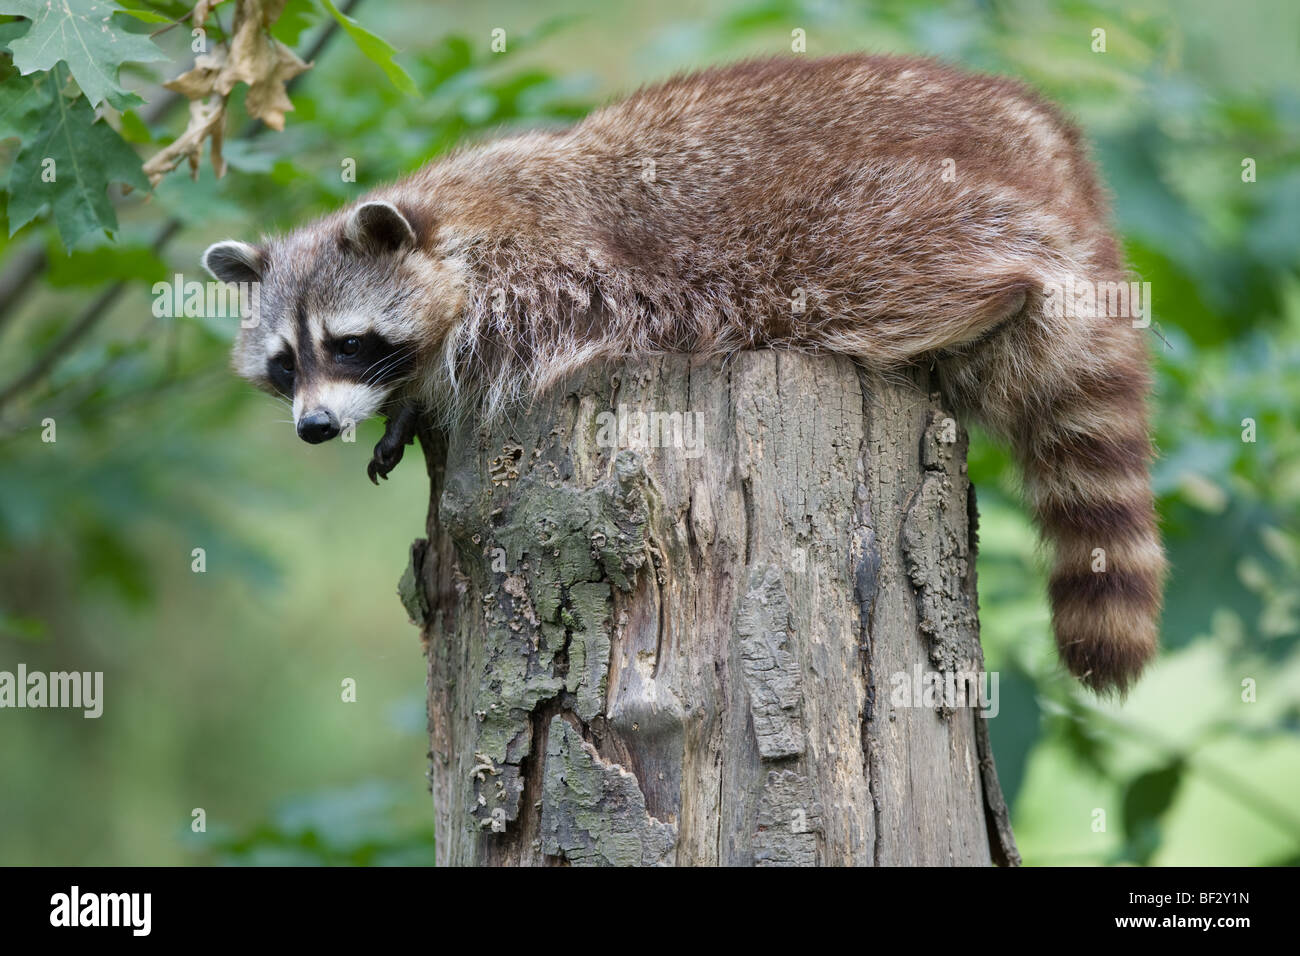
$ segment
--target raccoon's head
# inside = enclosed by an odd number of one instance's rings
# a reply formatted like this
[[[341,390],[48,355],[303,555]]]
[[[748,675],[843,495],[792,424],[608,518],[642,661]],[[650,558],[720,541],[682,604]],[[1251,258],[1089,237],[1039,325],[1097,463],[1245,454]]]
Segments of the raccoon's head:
[[[370,200],[289,234],[254,245],[231,240],[213,244],[203,255],[203,267],[219,281],[251,284],[252,314],[242,323],[232,359],[237,372],[260,388],[290,400],[297,434],[310,443],[323,442],[376,413],[397,390],[408,384],[436,342],[439,320],[446,321],[459,304],[456,271],[431,257],[410,216],[388,201]]]

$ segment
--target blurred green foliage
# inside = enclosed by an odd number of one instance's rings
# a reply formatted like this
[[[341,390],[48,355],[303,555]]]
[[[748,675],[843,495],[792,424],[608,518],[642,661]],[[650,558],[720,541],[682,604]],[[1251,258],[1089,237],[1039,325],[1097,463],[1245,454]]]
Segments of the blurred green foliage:
[[[412,823],[403,820],[404,789],[384,781],[368,780],[355,785],[287,801],[275,811],[270,820],[238,834],[218,830],[204,833],[193,841],[195,849],[226,865],[313,866],[338,865],[367,866],[417,866],[435,864],[432,815],[426,813],[423,822]]]
[[[229,140],[227,178],[169,176],[153,191],[116,195],[116,220],[73,236],[46,212],[0,243],[0,275],[37,249],[50,263],[31,293],[0,304],[0,394],[60,340],[108,284],[125,281],[124,291],[34,386],[0,399],[0,668],[105,670],[105,717],[7,712],[1,719],[0,862],[394,863],[431,859],[428,794],[422,790],[422,673],[416,639],[391,592],[426,504],[419,468],[400,469],[381,493],[364,482],[365,451],[379,433],[364,429],[355,446],[309,449],[290,439],[282,409],[233,380],[225,368],[232,328],[216,320],[154,318],[149,286],[178,272],[194,278],[198,254],[210,240],[290,227],[462,143],[513,127],[568,123],[605,98],[677,70],[744,56],[789,53],[792,29],[806,31],[808,56],[848,50],[919,52],[1023,78],[1074,113],[1094,144],[1132,264],[1153,286],[1158,387],[1153,407],[1161,456],[1154,473],[1172,565],[1161,660],[1125,703],[1096,703],[1063,676],[1052,648],[1042,569],[1006,454],[977,435],[970,460],[981,504],[980,611],[988,665],[1000,673],[1000,713],[991,726],[1000,775],[1027,863],[1287,864],[1300,860],[1300,445],[1300,97],[1295,46],[1300,13],[1283,1],[1245,9],[1151,0],[845,2],[555,3],[544,12],[521,0],[465,5],[406,2],[361,5],[351,14],[379,42],[339,33],[298,87],[285,131]],[[183,109],[155,121],[123,94],[94,122],[147,156],[181,129]],[[120,83],[149,104],[190,59],[186,29],[154,36],[171,63],[126,63]],[[300,51],[335,17],[322,3],[291,0],[274,34]],[[131,0],[133,33],[187,13],[187,3]],[[22,139],[0,139],[0,184],[21,158]],[[0,54],[0,133],[8,135],[5,85],[21,75]],[[168,216],[184,225],[174,244],[151,248]],[[358,703],[340,704],[340,680],[357,679]],[[21,23],[3,17],[0,47],[22,35]],[[209,833],[189,832],[194,807],[206,809]],[[490,52],[494,27],[507,29],[508,52]],[[192,548],[206,548],[207,572],[191,572]],[[57,442],[42,442],[43,419],[57,422]],[[1255,182],[1242,181],[1244,159],[1254,160]],[[339,175],[351,158],[358,181]]]

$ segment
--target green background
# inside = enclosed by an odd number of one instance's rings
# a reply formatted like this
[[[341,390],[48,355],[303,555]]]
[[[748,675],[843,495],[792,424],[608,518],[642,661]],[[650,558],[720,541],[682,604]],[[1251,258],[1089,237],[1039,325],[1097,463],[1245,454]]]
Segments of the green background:
[[[1152,286],[1157,328],[1157,489],[1172,564],[1161,659],[1123,705],[1093,701],[1062,675],[1052,647],[1041,564],[1006,455],[976,434],[971,463],[981,503],[980,612],[989,666],[1001,674],[1001,711],[990,727],[1019,845],[1027,864],[1284,864],[1300,859],[1300,428],[1300,57],[1300,8],[1293,4],[1111,2],[431,3],[361,3],[356,18],[395,45],[419,95],[407,96],[345,35],[339,33],[295,91],[286,130],[242,139],[236,106],[224,180],[173,173],[150,196],[136,191],[119,203],[120,232],[82,238],[69,258],[46,215],[0,244],[0,271],[34,244],[48,246],[52,267],[0,328],[0,384],[20,376],[110,280],[128,279],[125,295],[39,384],[0,406],[0,669],[104,671],[105,716],[89,721],[72,711],[0,711],[0,863],[431,862],[434,832],[424,773],[423,656],[393,590],[423,522],[427,485],[416,457],[377,490],[363,476],[378,427],[364,425],[355,443],[309,447],[293,437],[284,409],[228,373],[229,324],[151,316],[150,284],[179,272],[198,280],[197,258],[209,241],[290,227],[467,140],[514,128],[566,122],[645,81],[745,55],[789,54],[792,28],[806,31],[808,55],[855,50],[923,53],[1024,79],[1071,111],[1092,140],[1133,265]],[[126,67],[124,78],[148,101],[189,62],[188,37],[176,30],[157,39],[174,61]],[[319,6],[293,0],[276,33],[300,51],[329,17]],[[183,108],[152,126],[128,112],[120,129],[147,156],[183,127]],[[168,215],[185,226],[160,255],[148,251],[149,239]],[[14,163],[13,142],[0,140],[0,175]],[[507,53],[490,52],[492,29],[506,30]],[[190,570],[194,547],[206,548],[206,573]],[[340,701],[343,679],[356,679],[357,702]],[[192,809],[206,811],[207,833],[191,832]],[[57,442],[41,441],[43,418],[57,421]],[[357,183],[340,178],[345,158],[356,160]],[[1245,157],[1256,161],[1256,182],[1242,182]],[[1093,52],[1095,29],[1105,29],[1106,52]],[[1243,419],[1255,421],[1255,442],[1243,441]]]

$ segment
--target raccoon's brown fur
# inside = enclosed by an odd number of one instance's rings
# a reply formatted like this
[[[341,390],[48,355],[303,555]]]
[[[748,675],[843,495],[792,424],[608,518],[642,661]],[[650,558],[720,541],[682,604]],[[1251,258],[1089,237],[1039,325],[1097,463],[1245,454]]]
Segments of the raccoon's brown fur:
[[[431,292],[409,320],[420,324],[417,389],[431,408],[496,410],[515,397],[545,389],[587,362],[660,352],[722,353],[766,347],[842,353],[883,371],[921,360],[935,365],[948,401],[1013,446],[1023,469],[1028,501],[1054,553],[1051,593],[1056,640],[1068,669],[1094,690],[1126,689],[1156,649],[1164,564],[1147,472],[1152,452],[1144,405],[1150,382],[1145,340],[1128,315],[1065,316],[1047,306],[1048,290],[1072,282],[1129,281],[1104,200],[1077,130],[1046,102],[1013,81],[964,73],[923,59],[851,55],[817,60],[786,58],[717,68],[650,87],[562,132],[536,132],[461,151],[365,198],[393,203],[417,237],[401,265]],[[269,247],[270,261],[346,240],[348,209]]]

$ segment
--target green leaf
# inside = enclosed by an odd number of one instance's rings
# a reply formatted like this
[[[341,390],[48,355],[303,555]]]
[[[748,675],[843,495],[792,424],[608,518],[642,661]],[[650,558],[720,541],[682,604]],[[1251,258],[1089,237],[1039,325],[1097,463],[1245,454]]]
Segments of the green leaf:
[[[8,207],[11,236],[38,215],[42,208],[49,203],[64,246],[70,249],[81,236],[99,230],[116,231],[117,219],[106,192],[109,182],[121,182],[148,191],[149,184],[141,169],[141,161],[131,147],[106,123],[95,121],[94,112],[82,97],[70,101],[62,95],[54,95],[53,105],[45,110],[41,127],[28,137],[14,163],[9,184],[11,195]]]
[[[178,22],[171,17],[153,10],[143,7],[136,7],[128,5],[122,12],[134,18],[146,23],[157,24],[170,24]]]
[[[44,111],[50,103],[52,88],[52,81],[45,75],[26,77],[15,74],[0,84],[0,140],[14,137],[25,140],[37,131],[41,123]]]
[[[270,28],[273,36],[286,45],[292,47],[297,45],[303,32],[319,22],[321,13],[311,0],[289,0],[280,16]]]
[[[342,13],[331,0],[319,0],[324,7],[350,36],[364,55],[380,67],[396,87],[409,95],[417,95],[419,91],[413,80],[393,58],[397,51],[391,44],[363,27],[354,19]]]
[[[1123,801],[1123,822],[1128,852],[1133,860],[1141,865],[1148,865],[1161,843],[1161,820],[1172,805],[1179,789],[1185,765],[1180,760],[1176,760],[1162,768],[1142,774],[1131,782],[1125,790]]]
[[[120,0],[122,6],[132,15],[137,15],[153,13],[163,17],[166,22],[182,23],[191,15],[194,4],[188,0]]]
[[[155,142],[155,138],[141,116],[135,110],[127,110],[121,114],[121,126],[120,131],[124,139],[133,144],[146,144]]]
[[[142,103],[139,97],[125,90],[118,82],[118,72],[122,64],[129,61],[139,62],[168,59],[165,53],[145,36],[130,33],[112,23],[112,14],[125,11],[113,0],[0,0],[0,13],[20,15],[31,19],[31,28],[24,36],[9,43],[15,64],[22,74],[52,70],[60,60],[66,63],[78,85],[94,107],[106,100],[119,110]]]
[[[7,50],[12,41],[22,36],[30,28],[30,22],[25,20],[17,20],[0,24],[0,47]]]

